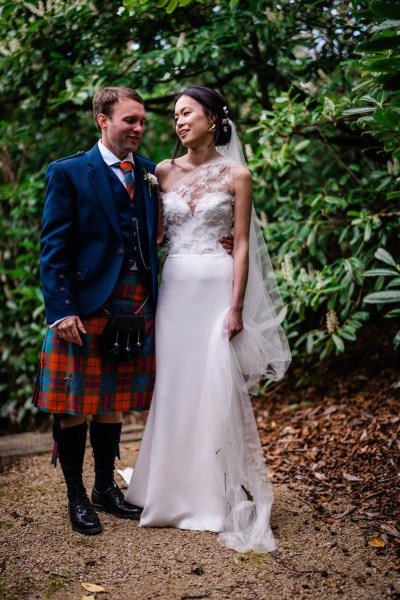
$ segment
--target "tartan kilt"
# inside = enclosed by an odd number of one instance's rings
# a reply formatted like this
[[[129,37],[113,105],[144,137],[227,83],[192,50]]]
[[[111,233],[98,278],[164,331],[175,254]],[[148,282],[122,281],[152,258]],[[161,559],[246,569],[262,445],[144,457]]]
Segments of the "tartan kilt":
[[[111,362],[101,356],[99,346],[99,340],[108,320],[107,316],[101,308],[90,316],[81,318],[87,333],[81,335],[83,345],[79,346],[59,338],[54,328],[48,327],[43,344],[38,375],[32,402],[42,411],[55,414],[89,415],[136,410],[148,410],[152,395],[155,376],[155,310],[151,295],[140,312],[145,318],[145,337],[141,355],[135,357],[130,361],[123,363]],[[105,304],[106,308],[114,314],[131,314],[138,310],[148,295],[147,290],[136,271],[130,271],[119,280],[113,292]]]

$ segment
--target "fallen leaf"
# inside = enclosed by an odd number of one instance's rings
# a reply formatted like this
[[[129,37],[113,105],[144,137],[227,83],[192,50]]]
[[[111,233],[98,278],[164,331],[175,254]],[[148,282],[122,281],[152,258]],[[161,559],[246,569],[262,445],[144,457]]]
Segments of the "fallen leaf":
[[[383,548],[385,547],[385,543],[383,539],[380,537],[376,536],[372,538],[369,541],[370,546],[374,548]]]
[[[353,482],[363,481],[361,480],[363,479],[356,476],[347,473],[343,473],[343,478],[348,481]]]
[[[391,525],[387,523],[382,523],[381,525],[381,529],[382,529],[391,535],[399,539],[400,539],[400,533],[396,528]]]
[[[90,592],[97,593],[106,592],[107,590],[103,587],[99,585],[87,582],[82,582],[81,585],[85,590]]]
[[[82,596],[81,600],[96,600],[94,595],[90,595],[90,596],[85,595],[83,596]]]

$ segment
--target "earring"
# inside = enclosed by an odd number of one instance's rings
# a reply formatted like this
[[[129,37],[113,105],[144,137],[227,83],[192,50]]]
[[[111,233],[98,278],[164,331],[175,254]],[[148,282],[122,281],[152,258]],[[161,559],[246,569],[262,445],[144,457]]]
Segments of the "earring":
[[[215,122],[209,127],[208,132],[212,133],[216,130],[216,126]]]

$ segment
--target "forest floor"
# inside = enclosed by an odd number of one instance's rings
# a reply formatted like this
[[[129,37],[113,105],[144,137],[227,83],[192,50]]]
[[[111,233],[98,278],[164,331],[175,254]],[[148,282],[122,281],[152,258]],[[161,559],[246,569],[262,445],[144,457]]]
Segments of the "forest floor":
[[[377,598],[400,599],[400,493],[399,460],[400,453],[399,374],[389,338],[383,341],[371,326],[349,353],[331,362],[296,391],[294,384],[303,369],[294,365],[288,378],[254,401],[257,422],[275,492],[272,527],[280,545],[279,550],[271,555],[237,554],[219,545],[216,534],[165,529],[138,528],[138,522],[124,522],[102,512],[103,534],[91,537],[78,535],[71,530],[67,517],[64,487],[60,469],[52,469],[48,454],[23,457],[6,467],[0,477],[0,599],[5,600],[39,599],[70,600],[192,600],[201,598],[240,600],[327,600],[339,598],[359,600]],[[132,466],[139,443],[123,442],[121,449],[121,466]],[[89,491],[93,482],[93,461],[88,451],[85,460],[85,480]],[[129,417],[126,422],[142,421],[143,417]]]

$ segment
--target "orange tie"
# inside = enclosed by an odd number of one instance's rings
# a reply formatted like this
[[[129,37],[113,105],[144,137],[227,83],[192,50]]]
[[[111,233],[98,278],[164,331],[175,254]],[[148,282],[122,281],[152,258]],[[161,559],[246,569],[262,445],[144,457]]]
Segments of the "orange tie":
[[[134,187],[135,182],[133,172],[133,164],[129,161],[123,161],[112,166],[118,167],[123,171],[126,189],[132,202],[135,194]]]

